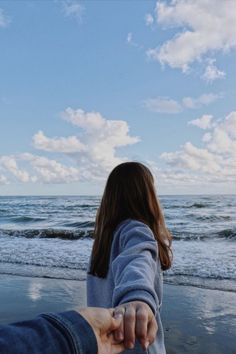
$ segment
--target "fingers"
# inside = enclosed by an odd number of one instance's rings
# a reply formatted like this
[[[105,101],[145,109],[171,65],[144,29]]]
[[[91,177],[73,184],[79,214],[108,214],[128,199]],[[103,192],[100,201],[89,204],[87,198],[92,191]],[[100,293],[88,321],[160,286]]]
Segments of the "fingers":
[[[147,333],[147,337],[149,344],[152,344],[154,341],[155,340],[158,328],[156,320],[154,316],[153,316],[152,320],[149,322],[148,327]]]
[[[148,331],[148,320],[149,322],[148,314],[145,308],[143,307],[139,307],[136,312],[136,320],[135,329],[136,337],[139,341],[141,345],[144,350],[148,350],[147,349],[149,345],[149,339],[147,335]]]
[[[155,317],[150,307],[145,303],[138,301],[137,301],[124,304],[114,310],[114,315],[115,317],[119,315],[123,316],[123,320],[120,325],[118,329],[114,331],[114,338],[117,343],[121,343],[124,339],[124,344],[126,349],[132,349],[135,344],[135,338],[139,341],[143,349],[147,350],[150,344],[152,344],[155,339],[158,327],[156,321]]]
[[[110,332],[116,331],[114,332],[121,331],[122,333],[122,338],[123,336],[123,315],[119,313],[120,314],[118,314],[114,317],[111,318],[111,320],[110,329],[109,327]],[[120,339],[123,340],[123,339],[124,338]]]
[[[144,306],[142,306],[138,307],[136,315],[136,335],[138,339],[144,350],[147,350],[148,346],[153,343],[156,337],[158,327],[157,324],[156,320],[151,310],[147,305]]]
[[[129,306],[130,305],[126,306],[126,310],[124,316],[124,344],[126,348],[131,349],[134,347],[135,341],[135,332],[136,314],[136,310],[134,306],[131,305]]]
[[[122,344],[115,344],[117,345],[113,345],[111,350],[111,354],[118,354],[124,351],[125,349],[124,345]]]
[[[124,324],[123,317],[125,312],[125,308],[121,307],[119,307],[115,309],[113,314],[116,319],[118,317],[116,316],[121,316],[122,320],[118,329],[114,331],[114,337],[117,342],[119,342],[123,341],[124,337]]]

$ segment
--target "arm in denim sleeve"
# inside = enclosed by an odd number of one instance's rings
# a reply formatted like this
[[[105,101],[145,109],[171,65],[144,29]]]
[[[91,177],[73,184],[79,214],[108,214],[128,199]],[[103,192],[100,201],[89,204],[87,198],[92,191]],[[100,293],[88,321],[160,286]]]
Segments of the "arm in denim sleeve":
[[[0,353],[3,354],[72,354],[97,354],[97,342],[93,330],[85,319],[75,311],[70,311],[53,315],[53,313],[43,314],[32,320],[12,324],[4,326],[0,326]]]
[[[134,221],[124,226],[122,230],[121,230],[119,247],[120,251],[117,257],[112,261],[112,269],[115,286],[113,294],[112,305],[114,307],[120,304],[132,301],[142,301],[148,304],[155,314],[159,305],[159,301],[154,288],[154,281],[157,270],[158,262],[158,249],[157,243],[151,230],[147,225],[138,221]]]

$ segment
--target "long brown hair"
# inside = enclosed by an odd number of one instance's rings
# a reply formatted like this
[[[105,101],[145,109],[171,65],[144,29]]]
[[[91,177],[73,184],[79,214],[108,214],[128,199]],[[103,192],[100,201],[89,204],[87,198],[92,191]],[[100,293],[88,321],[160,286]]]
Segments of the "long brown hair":
[[[171,245],[172,237],[166,227],[160,204],[156,195],[153,176],[148,168],[142,164],[137,162],[125,162],[115,167],[110,174],[107,181],[102,199],[96,217],[94,233],[95,240],[92,251],[90,270],[89,273],[96,276],[104,278],[106,277],[108,270],[110,254],[114,231],[120,222],[127,219],[133,219],[141,221],[150,227],[158,244],[160,261],[163,271],[171,267],[172,257]]]

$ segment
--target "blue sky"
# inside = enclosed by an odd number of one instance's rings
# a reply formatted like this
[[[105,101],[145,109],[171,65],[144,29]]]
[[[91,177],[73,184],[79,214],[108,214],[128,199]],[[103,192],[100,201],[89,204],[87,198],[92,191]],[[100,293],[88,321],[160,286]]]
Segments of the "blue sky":
[[[236,109],[235,105],[236,19],[236,4],[234,0],[223,1],[219,0],[131,1],[24,1],[0,1],[0,194],[100,194],[107,176],[113,167],[122,161],[137,160],[147,164],[156,175],[159,194],[173,194],[236,193]]]

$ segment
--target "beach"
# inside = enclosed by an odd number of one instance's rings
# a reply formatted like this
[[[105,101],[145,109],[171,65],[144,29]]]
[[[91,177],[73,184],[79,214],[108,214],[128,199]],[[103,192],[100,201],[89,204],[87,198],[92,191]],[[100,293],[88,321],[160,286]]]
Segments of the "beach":
[[[198,288],[198,287],[164,284],[164,299],[162,309],[162,317],[166,341],[167,354],[236,354],[236,345],[235,341],[236,335],[236,293],[228,291],[205,289]],[[85,281],[53,279],[4,275],[0,275],[0,323],[5,324],[21,320],[31,319],[41,313],[48,312],[61,312],[85,306],[86,300],[86,286]]]

